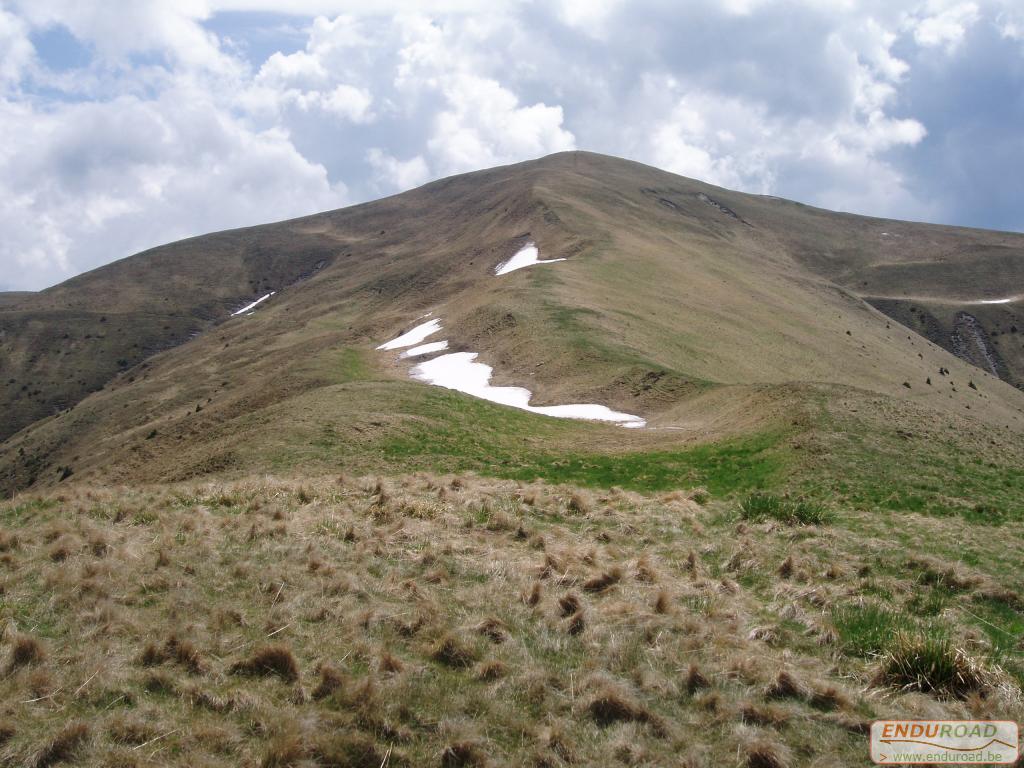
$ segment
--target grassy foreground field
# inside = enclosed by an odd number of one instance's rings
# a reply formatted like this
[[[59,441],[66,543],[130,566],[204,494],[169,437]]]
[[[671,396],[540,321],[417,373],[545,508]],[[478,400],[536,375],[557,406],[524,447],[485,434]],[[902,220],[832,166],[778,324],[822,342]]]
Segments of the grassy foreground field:
[[[0,764],[16,765],[469,766],[534,765],[831,766],[867,763],[867,727],[874,717],[1024,717],[1024,577],[1019,568],[1020,519],[984,526],[965,517],[858,511],[761,493],[725,499],[702,490],[644,493],[464,476],[418,474],[392,478],[247,479],[126,488],[75,486],[41,495],[22,494],[0,506]]]

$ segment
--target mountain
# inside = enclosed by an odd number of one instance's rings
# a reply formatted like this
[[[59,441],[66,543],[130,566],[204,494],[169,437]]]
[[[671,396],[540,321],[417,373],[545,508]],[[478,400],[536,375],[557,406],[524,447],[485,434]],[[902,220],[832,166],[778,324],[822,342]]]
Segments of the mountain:
[[[673,451],[697,443],[760,432],[817,402],[876,397],[873,414],[892,408],[903,421],[930,413],[967,439],[1014,441],[1024,425],[1024,393],[1010,385],[1021,375],[1021,300],[987,305],[1024,284],[1024,236],[881,220],[828,212],[775,198],[735,193],[613,157],[574,152],[442,180],[394,197],[301,219],[198,237],[142,253],[0,306],[5,414],[0,476],[7,491],[70,476],[152,481],[266,467],[353,465],[372,470],[401,457],[412,466],[478,468],[494,464],[492,453],[528,473],[522,449],[508,444],[513,432],[549,452],[583,444],[597,452]],[[410,380],[411,362],[374,348],[412,327],[427,313],[440,321],[451,352],[472,351],[494,369],[494,384],[528,386],[538,406],[589,401],[647,420],[642,431],[545,418],[488,404]],[[565,259],[496,276],[495,269],[528,243],[536,243],[541,260]],[[264,296],[270,296],[244,315],[231,314]],[[985,371],[946,350],[988,363]]]
[[[39,293],[1,295],[0,580],[0,764],[353,766],[685,765],[800,766],[861,764],[872,720],[917,718],[1021,720],[1024,682],[1024,401],[1021,348],[1024,235],[863,218],[725,190],[628,161],[577,151],[442,180],[391,198],[295,220],[204,236],[138,254]]]

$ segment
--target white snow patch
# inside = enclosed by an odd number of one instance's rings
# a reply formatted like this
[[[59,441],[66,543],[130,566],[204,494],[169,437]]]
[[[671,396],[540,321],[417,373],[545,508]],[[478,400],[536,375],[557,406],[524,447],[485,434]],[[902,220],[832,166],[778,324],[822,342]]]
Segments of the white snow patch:
[[[564,261],[564,258],[544,260],[539,260],[539,251],[535,244],[531,242],[521,249],[508,260],[498,265],[495,269],[495,275],[500,276],[519,269],[539,264],[546,264]]]
[[[429,383],[458,391],[493,402],[540,414],[558,418],[569,418],[613,422],[625,427],[636,428],[645,426],[646,421],[638,416],[613,411],[603,405],[589,404],[573,404],[553,406],[532,406],[528,404],[533,394],[528,389],[512,386],[500,387],[489,384],[493,368],[486,364],[474,362],[478,353],[462,352],[443,355],[416,365],[410,373],[413,378]]]
[[[390,350],[413,346],[419,344],[427,337],[441,330],[441,320],[436,318],[427,322],[420,324],[409,331],[390,341],[378,346],[377,350]]]
[[[999,299],[983,300],[978,300],[972,303],[989,305],[990,304],[1004,304],[1011,303],[1023,297],[1021,296],[1014,296],[1016,297],[1011,297]]]
[[[231,316],[235,316],[250,312],[252,310],[258,305],[275,294],[275,292],[270,292],[251,303],[232,313]]]
[[[443,341],[432,342],[420,345],[412,348],[402,353],[401,357],[406,358],[419,356],[445,350],[448,348],[448,340],[441,340]]]

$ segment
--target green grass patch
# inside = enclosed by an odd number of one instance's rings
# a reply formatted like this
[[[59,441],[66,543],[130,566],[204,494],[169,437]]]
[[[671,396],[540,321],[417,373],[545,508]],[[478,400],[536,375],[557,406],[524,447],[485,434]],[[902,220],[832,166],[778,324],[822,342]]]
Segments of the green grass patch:
[[[0,507],[0,521],[8,525],[19,525],[30,521],[37,515],[58,506],[56,500],[50,499],[33,499],[18,503],[6,503]]]
[[[777,440],[773,435],[762,434],[756,437],[701,446],[681,451],[657,451],[620,454],[590,454],[540,457],[514,469],[497,468],[495,474],[513,479],[530,480],[538,478],[553,482],[599,487],[617,486],[634,490],[652,491],[702,486],[715,496],[725,496],[755,488],[772,487],[780,478],[785,462],[776,450]]]
[[[907,626],[906,620],[892,608],[871,604],[851,604],[837,607],[832,611],[832,621],[844,649],[851,654],[864,657],[880,654],[888,647],[898,632]]]
[[[985,688],[989,677],[987,670],[977,660],[955,645],[945,630],[936,626],[930,626],[912,632],[900,631],[895,635],[884,653],[879,673],[879,680],[901,689],[936,693],[957,698],[964,698],[972,692]]]
[[[784,499],[773,494],[758,492],[746,496],[738,505],[738,512],[743,519],[756,522],[773,519],[796,525],[817,525],[826,524],[833,519],[832,513],[820,503],[808,499],[792,500]]]
[[[980,596],[975,598],[969,614],[974,620],[977,626],[987,637],[991,649],[990,656],[992,661],[1002,667],[1024,688],[1024,615],[1004,600]]]
[[[1024,521],[1024,469],[1020,452],[994,456],[982,446],[963,439],[950,427],[948,437],[925,437],[917,432],[921,425],[908,419],[908,424],[892,423],[828,414],[823,406],[817,418],[816,431],[823,447],[814,464],[805,466],[796,473],[795,482],[801,493],[813,498],[830,498],[837,504],[867,511],[911,512],[938,517],[958,516],[973,524],[997,526]]]
[[[1009,520],[1010,516],[1005,509],[991,504],[980,503],[964,509],[961,514],[967,521],[975,524],[995,526],[1000,526]]]
[[[563,483],[606,488],[614,486],[641,491],[652,491],[703,486],[714,496],[724,496],[754,488],[769,487],[780,477],[785,462],[775,450],[777,441],[773,435],[763,435],[749,439],[703,446],[681,451],[643,451],[603,454],[595,453],[537,454],[500,448],[470,454],[461,450],[463,446],[452,441],[449,434],[434,442],[445,449],[444,456],[425,449],[421,442],[398,438],[389,440],[382,447],[383,454],[390,460],[416,460],[416,464],[444,469],[447,462],[454,461],[450,468],[459,471],[470,470],[505,478],[527,481],[539,479],[554,483]]]

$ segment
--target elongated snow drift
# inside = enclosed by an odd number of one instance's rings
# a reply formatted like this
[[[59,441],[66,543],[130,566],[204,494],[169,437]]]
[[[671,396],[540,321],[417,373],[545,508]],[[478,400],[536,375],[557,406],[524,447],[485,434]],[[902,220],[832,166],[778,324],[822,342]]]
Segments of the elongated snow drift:
[[[379,350],[390,350],[403,348],[417,345],[424,341],[427,337],[441,330],[440,319],[435,318],[419,325],[390,341],[383,343],[376,348]]]
[[[410,372],[413,378],[497,403],[539,414],[560,418],[568,418],[612,422],[626,427],[637,428],[645,426],[645,420],[635,415],[613,411],[605,406],[596,404],[572,404],[552,406],[532,406],[528,403],[533,395],[527,388],[510,386],[500,387],[489,384],[493,367],[475,361],[477,354],[469,351],[442,355],[416,365]]]
[[[263,302],[273,296],[275,292],[272,291],[254,301],[238,310],[232,313],[232,316],[236,316],[250,311]]]

